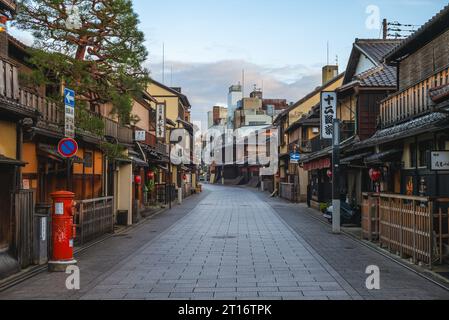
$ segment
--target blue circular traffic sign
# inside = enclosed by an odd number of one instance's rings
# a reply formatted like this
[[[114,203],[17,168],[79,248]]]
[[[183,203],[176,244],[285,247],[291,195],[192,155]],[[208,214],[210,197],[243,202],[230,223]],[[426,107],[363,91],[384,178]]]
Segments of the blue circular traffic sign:
[[[58,151],[63,157],[68,158],[74,157],[78,150],[78,145],[76,141],[74,139],[70,138],[65,138],[60,141],[58,145]]]

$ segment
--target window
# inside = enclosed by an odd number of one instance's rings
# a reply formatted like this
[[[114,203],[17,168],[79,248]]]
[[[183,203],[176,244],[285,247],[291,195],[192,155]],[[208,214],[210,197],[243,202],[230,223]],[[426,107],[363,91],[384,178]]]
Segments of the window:
[[[430,141],[424,141],[419,143],[419,166],[422,167],[427,167],[428,163],[428,152],[432,151],[433,149],[433,141],[429,140]]]
[[[409,147],[410,153],[410,167],[412,168],[416,168],[417,164],[416,163],[417,150],[416,149],[416,144],[410,144],[410,149]]]
[[[93,166],[93,152],[89,151],[86,151],[84,154],[84,167],[87,168],[92,168]]]
[[[449,141],[448,139],[447,141],[447,138],[443,136],[444,137],[440,137],[439,142],[438,150],[441,151],[447,150],[446,146]]]

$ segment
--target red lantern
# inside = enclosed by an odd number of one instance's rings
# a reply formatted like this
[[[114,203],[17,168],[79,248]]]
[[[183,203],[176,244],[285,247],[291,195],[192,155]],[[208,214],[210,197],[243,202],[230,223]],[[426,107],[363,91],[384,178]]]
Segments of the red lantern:
[[[370,169],[369,173],[370,179],[374,182],[378,182],[380,180],[381,176],[382,175],[380,170],[376,169]]]
[[[330,170],[327,170],[327,175],[330,180],[333,176],[333,174],[332,170],[328,169]]]
[[[136,185],[141,185],[142,181],[142,179],[140,175],[136,175],[134,178],[134,181]]]
[[[183,174],[183,180],[186,181],[187,179],[187,175],[185,174]]]
[[[148,179],[152,180],[153,178],[154,180],[155,175],[156,174],[152,171],[149,171],[147,175]]]

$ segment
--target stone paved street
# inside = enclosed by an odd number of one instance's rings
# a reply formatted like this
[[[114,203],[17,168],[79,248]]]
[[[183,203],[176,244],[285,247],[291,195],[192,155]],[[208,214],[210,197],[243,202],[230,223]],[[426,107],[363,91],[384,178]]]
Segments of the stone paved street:
[[[221,299],[302,300],[355,299],[449,299],[448,292],[345,236],[333,236],[327,227],[305,213],[306,208],[271,199],[265,194],[250,189],[213,186],[207,186],[204,195],[194,197],[172,211],[149,220],[138,228],[132,229],[123,237],[116,237],[90,249],[83,255],[79,257],[82,283],[82,289],[77,292],[68,292],[64,287],[66,275],[44,273],[7,291],[0,294],[0,299],[31,299],[36,298],[61,299]],[[365,288],[365,267],[375,264],[381,268],[382,290],[372,292]]]

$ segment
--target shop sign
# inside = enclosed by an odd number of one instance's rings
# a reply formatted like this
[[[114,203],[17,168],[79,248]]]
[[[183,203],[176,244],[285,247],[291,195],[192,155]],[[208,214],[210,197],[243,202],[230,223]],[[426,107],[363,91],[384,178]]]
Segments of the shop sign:
[[[431,157],[430,164],[431,168],[429,168],[433,171],[449,171],[449,151],[438,151],[434,152],[431,152],[430,159]]]
[[[158,104],[156,108],[156,135],[157,139],[165,140],[166,136],[166,105],[164,104]]]
[[[333,139],[333,130],[334,120],[336,119],[337,111],[337,96],[336,92],[322,92],[321,97],[321,139]]]

